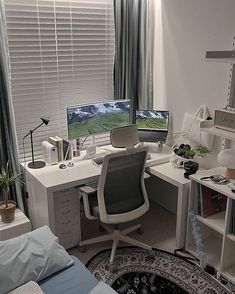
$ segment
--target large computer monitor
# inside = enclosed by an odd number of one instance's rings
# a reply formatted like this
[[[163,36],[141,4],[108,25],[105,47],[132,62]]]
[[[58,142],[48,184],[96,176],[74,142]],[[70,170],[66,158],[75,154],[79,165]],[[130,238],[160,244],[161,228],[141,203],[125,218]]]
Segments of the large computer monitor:
[[[69,140],[75,139],[88,136],[94,134],[109,132],[112,128],[128,125],[130,118],[130,100],[118,100],[112,101],[101,102],[90,104],[79,105],[75,106],[71,106],[67,108],[68,137]]]
[[[138,133],[140,142],[160,142],[158,141],[164,142],[166,141],[168,130],[169,116],[169,112],[167,111],[153,110],[137,110],[136,113],[136,122],[138,129]]]

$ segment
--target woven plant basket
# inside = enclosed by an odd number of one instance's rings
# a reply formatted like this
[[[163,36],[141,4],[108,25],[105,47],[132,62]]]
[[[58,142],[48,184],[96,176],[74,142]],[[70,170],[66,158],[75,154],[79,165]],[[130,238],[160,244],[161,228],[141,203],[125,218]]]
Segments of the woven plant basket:
[[[8,208],[6,208],[6,202],[4,201],[0,202],[0,214],[2,222],[7,223],[12,222],[14,220],[16,207],[16,202],[11,200],[9,200],[8,203]]]

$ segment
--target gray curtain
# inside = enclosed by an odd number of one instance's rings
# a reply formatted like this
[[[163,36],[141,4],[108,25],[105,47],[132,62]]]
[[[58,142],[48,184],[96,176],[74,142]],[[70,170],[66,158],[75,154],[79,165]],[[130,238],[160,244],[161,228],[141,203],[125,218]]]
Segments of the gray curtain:
[[[3,23],[3,18],[2,13],[0,8],[0,170],[6,167],[7,162],[9,162],[9,169],[12,174],[20,173],[20,168],[18,154],[16,135],[14,124],[14,118],[9,87],[8,78],[8,71],[7,56],[4,43],[5,37]],[[16,201],[20,209],[25,213],[25,202],[22,197],[22,193],[20,185],[16,185],[11,187],[12,188],[11,193],[12,199]],[[2,199],[2,192],[0,195],[0,199]]]
[[[115,33],[115,40],[116,44],[115,49],[114,80],[114,95],[115,99],[131,99],[133,102],[134,108],[145,109],[151,109],[153,104],[152,89],[152,43],[149,34],[149,0],[114,0]]]

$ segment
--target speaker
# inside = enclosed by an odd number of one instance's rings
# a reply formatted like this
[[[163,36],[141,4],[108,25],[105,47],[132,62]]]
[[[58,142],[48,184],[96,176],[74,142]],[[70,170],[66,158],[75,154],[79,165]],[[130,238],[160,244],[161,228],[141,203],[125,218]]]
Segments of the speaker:
[[[215,109],[215,114],[214,123],[215,127],[222,129],[224,129],[230,131],[235,132],[235,111],[231,111],[222,109],[221,110],[217,109],[216,111]]]
[[[42,144],[42,153],[43,159],[47,164],[52,165],[57,164],[58,162],[58,155],[56,146],[46,141],[43,141]]]
[[[96,145],[91,145],[87,147],[86,150],[86,158],[90,159],[91,158],[95,157],[96,153]]]

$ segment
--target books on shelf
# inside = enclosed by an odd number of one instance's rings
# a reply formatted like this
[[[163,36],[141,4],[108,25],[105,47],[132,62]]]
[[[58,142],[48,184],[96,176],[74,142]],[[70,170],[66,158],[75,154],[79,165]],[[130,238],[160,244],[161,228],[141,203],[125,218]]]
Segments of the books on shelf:
[[[228,197],[206,186],[202,185],[200,185],[200,190],[199,192],[200,196],[198,209],[198,213],[203,217],[207,217],[222,211],[226,209],[227,198]]]
[[[232,200],[231,215],[230,219],[230,223],[229,232],[234,235],[235,235],[235,200]]]
[[[49,137],[48,141],[50,141],[48,142],[56,146],[58,154],[58,161],[64,160],[63,159],[63,142],[62,144],[63,140],[60,137],[56,136],[53,137]]]

